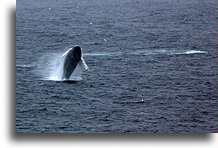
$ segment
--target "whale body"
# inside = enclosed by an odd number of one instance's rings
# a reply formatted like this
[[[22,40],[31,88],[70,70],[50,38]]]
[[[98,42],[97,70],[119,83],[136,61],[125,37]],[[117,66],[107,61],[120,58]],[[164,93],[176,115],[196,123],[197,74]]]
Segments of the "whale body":
[[[74,71],[78,64],[84,68],[85,70],[89,70],[88,66],[86,65],[85,61],[82,56],[82,52],[80,47],[78,46],[76,46],[70,49],[66,52],[63,54],[62,59],[64,59],[63,72],[62,76],[62,80],[69,80],[70,77]]]

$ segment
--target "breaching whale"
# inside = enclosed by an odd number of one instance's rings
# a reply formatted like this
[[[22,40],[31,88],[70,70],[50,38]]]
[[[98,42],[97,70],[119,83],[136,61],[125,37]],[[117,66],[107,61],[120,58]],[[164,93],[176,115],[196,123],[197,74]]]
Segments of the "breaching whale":
[[[78,46],[76,46],[70,49],[66,52],[63,54],[62,59],[64,59],[63,72],[62,76],[62,80],[69,80],[70,77],[74,71],[78,64],[84,68],[85,70],[89,70],[88,66],[87,66],[85,61],[82,56],[82,52],[80,47]]]

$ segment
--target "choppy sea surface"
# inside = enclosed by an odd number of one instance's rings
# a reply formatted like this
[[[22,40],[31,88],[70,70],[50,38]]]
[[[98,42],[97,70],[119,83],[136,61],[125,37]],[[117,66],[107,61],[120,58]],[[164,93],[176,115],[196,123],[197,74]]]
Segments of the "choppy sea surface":
[[[217,16],[217,0],[211,0],[102,0],[18,0],[16,11],[16,131],[20,133],[126,133],[130,132],[139,133],[217,133],[217,118],[218,114],[217,105]],[[80,69],[78,75],[81,81],[64,81],[56,80],[54,76],[60,70],[59,61],[63,53],[76,45],[82,46],[83,56],[90,70],[88,72]]]

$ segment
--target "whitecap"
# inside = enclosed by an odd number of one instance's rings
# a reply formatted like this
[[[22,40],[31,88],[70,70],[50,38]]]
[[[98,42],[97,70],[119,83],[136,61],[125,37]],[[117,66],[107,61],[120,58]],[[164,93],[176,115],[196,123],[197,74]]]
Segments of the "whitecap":
[[[16,67],[28,68],[33,67],[36,65],[30,64],[17,64]]]
[[[206,51],[202,51],[198,50],[199,51],[195,50],[188,50],[190,51],[186,51],[185,54],[190,54],[203,53],[208,53]]]
[[[106,52],[108,53],[104,52],[98,52],[94,53],[87,53],[83,55],[88,56],[118,56],[124,54],[121,52]]]
[[[163,54],[168,55],[178,55],[182,54],[180,55],[185,54],[203,54],[207,53],[206,51],[196,50],[178,50],[180,51],[174,50],[158,49],[156,50],[143,50],[135,51],[128,54],[139,55],[165,55]]]

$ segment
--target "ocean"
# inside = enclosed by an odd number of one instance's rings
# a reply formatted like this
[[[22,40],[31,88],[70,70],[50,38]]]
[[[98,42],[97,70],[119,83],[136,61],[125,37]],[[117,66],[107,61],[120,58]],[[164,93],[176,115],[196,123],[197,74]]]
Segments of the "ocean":
[[[216,0],[127,0],[23,0],[18,0],[16,8],[16,132],[21,133],[217,133],[217,119],[218,115],[217,104],[217,47],[217,16],[218,12]],[[82,49],[84,58],[89,68],[89,72],[78,67],[78,73],[79,81],[63,81],[55,78],[60,71],[60,60],[64,52],[78,44]]]

